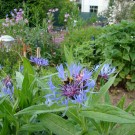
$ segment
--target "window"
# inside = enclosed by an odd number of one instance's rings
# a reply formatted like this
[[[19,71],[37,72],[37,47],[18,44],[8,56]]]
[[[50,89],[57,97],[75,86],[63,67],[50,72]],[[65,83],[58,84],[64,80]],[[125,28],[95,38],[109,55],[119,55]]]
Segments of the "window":
[[[98,11],[98,6],[90,6],[90,13],[97,13]]]

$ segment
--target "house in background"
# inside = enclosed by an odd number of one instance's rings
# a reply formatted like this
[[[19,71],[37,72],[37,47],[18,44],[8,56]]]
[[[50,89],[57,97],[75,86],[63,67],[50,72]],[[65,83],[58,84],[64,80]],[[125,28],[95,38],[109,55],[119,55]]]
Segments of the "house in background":
[[[78,3],[79,7],[79,8],[83,14],[83,12],[86,13],[96,13],[96,14],[100,13],[108,8],[108,5],[110,0],[71,0],[69,1],[73,1],[77,3]]]
[[[82,12],[96,13],[96,14],[100,13],[108,8],[109,0],[81,0],[81,12]]]

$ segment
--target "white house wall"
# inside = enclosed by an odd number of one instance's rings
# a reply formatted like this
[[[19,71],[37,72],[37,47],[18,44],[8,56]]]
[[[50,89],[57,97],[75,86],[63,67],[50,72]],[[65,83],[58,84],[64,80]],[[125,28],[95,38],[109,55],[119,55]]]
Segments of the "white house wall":
[[[110,0],[82,0],[81,5],[82,5],[81,12],[90,12],[90,6],[98,6],[98,13],[99,13],[107,9],[109,1]]]

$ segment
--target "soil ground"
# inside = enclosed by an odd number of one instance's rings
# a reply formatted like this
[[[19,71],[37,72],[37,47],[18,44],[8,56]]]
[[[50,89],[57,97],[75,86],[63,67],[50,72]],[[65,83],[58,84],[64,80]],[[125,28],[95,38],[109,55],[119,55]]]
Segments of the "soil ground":
[[[126,98],[125,105],[126,106],[131,103],[131,102],[135,100],[135,91],[125,91],[124,89],[120,88],[115,87],[117,88],[112,88],[109,92],[111,100],[114,105],[116,105],[123,96],[127,97]]]

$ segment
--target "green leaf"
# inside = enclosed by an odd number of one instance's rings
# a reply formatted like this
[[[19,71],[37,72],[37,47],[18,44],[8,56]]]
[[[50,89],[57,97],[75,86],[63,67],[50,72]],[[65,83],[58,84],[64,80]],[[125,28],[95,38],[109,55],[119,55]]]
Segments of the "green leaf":
[[[70,119],[71,118],[77,123],[81,125],[82,124],[81,119],[80,115],[79,117],[78,115],[77,108],[72,108],[68,109],[68,111],[66,113],[66,117],[67,115]]]
[[[127,81],[126,84],[127,89],[130,90],[135,90],[135,83],[130,82],[132,81]]]
[[[135,59],[135,53],[134,52],[130,52],[130,57],[133,62]]]
[[[126,97],[124,96],[123,96],[118,103],[117,106],[118,107],[122,109],[124,109],[124,105]]]
[[[3,100],[5,101],[1,104],[0,105],[0,118],[4,118],[2,119],[7,118],[7,121],[10,121],[8,122],[13,124],[11,125],[16,125],[16,119],[14,115],[14,113],[12,109],[13,108],[12,105],[11,101],[7,99],[8,100]]]
[[[6,117],[3,121],[5,121],[3,123],[3,127],[0,133],[1,135],[5,135],[9,134],[9,122]]]
[[[54,73],[50,75],[44,76],[39,78],[39,79],[43,80],[41,79],[46,79],[59,74],[57,73],[59,72],[55,73]]]
[[[131,79],[132,80],[130,81],[135,83],[135,74],[133,74]]]
[[[73,60],[74,57],[73,56],[72,47],[70,47],[69,51],[65,45],[64,47],[64,52],[66,60],[69,65],[74,62],[74,58]]]
[[[110,104],[111,104],[110,95],[109,97],[109,92],[107,91],[105,95],[105,103]]]
[[[135,117],[131,115],[123,110],[117,107],[109,105],[101,104],[102,105],[98,104],[100,105],[94,105],[94,106],[89,108],[89,109],[82,110],[81,113],[82,116],[92,118],[96,120],[111,122],[118,123],[135,123]]]
[[[133,102],[129,104],[127,108],[126,107],[125,111],[130,112],[135,111],[135,101],[133,101]]]
[[[126,74],[124,71],[121,71],[119,74],[119,75],[121,78],[125,78]]]
[[[29,60],[24,57],[23,56],[23,60],[24,72],[25,74],[27,72],[29,75],[30,82],[32,82],[34,79],[34,71],[32,65],[31,65]]]
[[[90,118],[89,118],[91,122],[95,127],[100,134],[102,133],[102,130],[100,124],[95,121],[94,119]]]
[[[128,54],[124,54],[124,56],[122,58],[125,60],[130,61],[130,58]]]
[[[62,118],[62,117],[55,114],[48,113],[50,114],[46,114],[39,116],[39,118],[43,124],[43,126],[47,128],[55,134],[58,135],[64,135],[62,134],[67,135],[79,135],[75,129],[75,126],[69,122],[69,121]]]
[[[16,77],[17,87],[21,89],[22,87],[22,85],[24,77],[21,73],[16,71]]]
[[[0,100],[0,104],[2,104],[7,98],[7,96],[3,96],[5,97],[1,97]]]
[[[124,124],[115,128],[111,131],[110,135],[134,135],[135,131],[135,124]]]
[[[44,104],[40,105],[34,105],[26,108],[16,113],[15,115],[29,114],[33,114],[31,115],[35,114],[39,114],[52,112],[56,112],[65,111],[67,108],[68,107],[62,106],[53,105],[49,107]],[[75,106],[73,106],[69,106],[68,108],[71,108]]]
[[[93,97],[92,103],[97,103],[106,93],[111,86],[113,84],[116,77],[116,74],[115,76],[110,78],[107,82],[106,84],[105,82],[105,85],[101,87],[100,91],[99,89],[99,93],[95,94]]]
[[[19,95],[20,105],[22,108],[29,106],[32,100],[32,91],[30,91],[30,84],[29,77],[27,72],[25,72],[25,73],[22,85],[22,89],[23,90],[19,91]]]
[[[129,54],[130,48],[129,46],[121,46],[121,47],[126,49]]]
[[[38,122],[34,124],[28,123],[30,124],[26,124],[20,127],[19,132],[25,131],[29,132],[27,131],[32,132],[36,132],[45,130],[45,129],[42,122]]]

